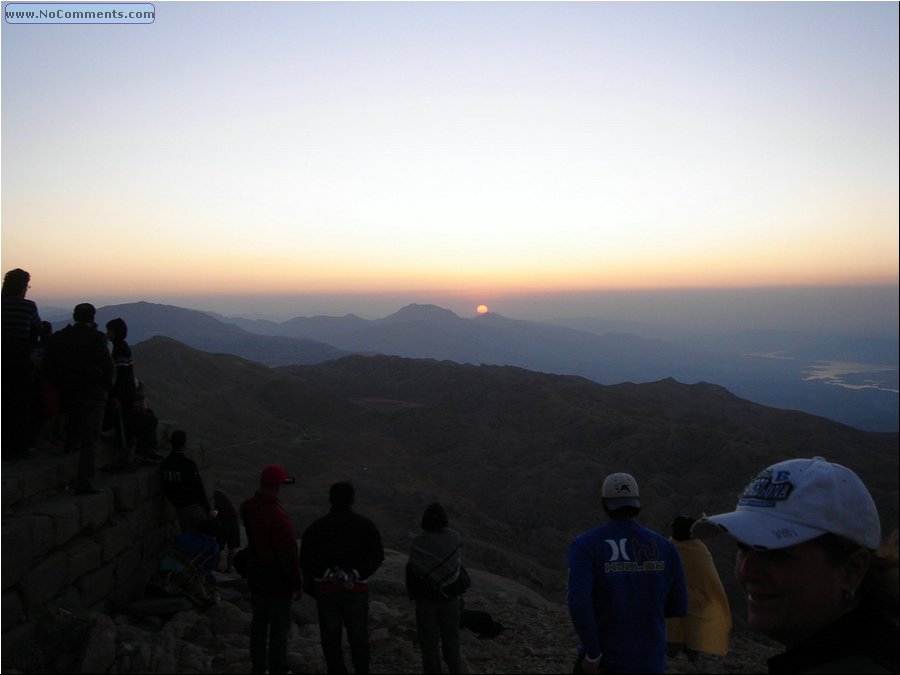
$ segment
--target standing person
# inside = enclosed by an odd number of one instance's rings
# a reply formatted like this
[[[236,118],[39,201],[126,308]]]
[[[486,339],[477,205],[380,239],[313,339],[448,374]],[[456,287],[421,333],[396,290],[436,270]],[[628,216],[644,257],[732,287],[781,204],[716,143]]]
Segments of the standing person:
[[[252,606],[251,641],[250,647],[253,673],[287,673],[287,642],[291,624],[292,599],[300,600],[302,593],[302,579],[299,566],[299,556],[295,529],[288,515],[277,501],[284,482],[293,482],[286,470],[281,466],[269,465],[261,472],[258,490],[254,497],[240,504],[240,513],[248,538],[248,545],[252,552],[248,575]]]
[[[194,530],[200,521],[211,516],[211,508],[197,464],[185,454],[187,438],[183,430],[172,431],[170,439],[172,449],[169,455],[160,462],[160,474],[164,493],[176,509],[182,533]]]
[[[138,388],[138,380],[135,375],[131,348],[127,341],[128,326],[122,318],[115,318],[106,323],[107,336],[112,345],[112,357],[116,367],[116,381],[114,389],[115,409],[121,421],[120,425],[116,424],[117,434],[121,434],[120,440],[125,456],[123,461],[127,464],[133,463],[136,454],[143,461],[155,462],[164,458],[144,443],[138,443],[137,435],[139,421],[136,417],[139,393]]]
[[[628,473],[614,473],[605,477],[601,492],[603,509],[611,521],[575,537],[568,549],[568,588],[567,599],[570,616],[580,641],[574,672],[664,673],[666,661],[665,618],[687,614],[687,594],[682,565],[676,547],[664,537],[637,523],[635,519],[641,508],[638,486],[634,478]]]
[[[448,527],[448,518],[445,510],[440,503],[432,503],[425,509],[421,521],[422,532],[415,537],[406,568],[406,585],[409,597],[416,601],[416,622],[418,639],[422,652],[423,674],[441,673],[441,652],[451,674],[462,673],[460,649],[461,594],[451,586],[459,580],[462,567],[460,550],[461,538],[457,531]]]
[[[730,607],[725,591],[708,548],[701,540],[691,538],[691,528],[696,519],[680,515],[673,520],[671,539],[677,548],[683,564],[688,594],[687,616],[666,619],[666,631],[669,657],[676,657],[682,650],[691,662],[697,661],[701,652],[725,657],[728,652],[732,621]]]
[[[66,452],[78,450],[80,454],[75,490],[76,494],[95,494],[101,491],[92,484],[96,469],[95,464],[108,393],[114,385],[115,375],[114,365],[107,348],[105,335],[96,328],[94,305],[82,303],[74,307],[73,316],[74,323],[50,336],[42,366],[47,376],[59,391],[61,408],[69,413],[65,445]]]
[[[790,459],[770,466],[757,475],[743,491],[735,511],[701,519],[691,528],[694,536],[710,536],[724,532],[737,541],[736,575],[747,600],[747,615],[750,628],[785,645],[788,650],[768,660],[769,673],[898,673],[898,555],[896,530],[882,548],[880,520],[873,499],[860,478],[850,469],[816,456],[811,459]]]
[[[226,550],[226,565],[225,572],[232,572],[234,555],[241,545],[240,529],[237,511],[224,491],[216,489],[213,494],[213,504],[217,519],[220,525],[217,540],[221,550]]]
[[[2,354],[2,391],[2,454],[4,459],[28,456],[32,433],[31,412],[34,364],[32,354],[40,333],[41,321],[36,304],[25,297],[30,284],[30,273],[17,267],[5,274],[2,286]]]
[[[320,638],[328,673],[347,673],[342,651],[342,634],[345,626],[356,675],[369,672],[368,604],[368,579],[378,568],[384,559],[384,551],[380,534],[373,522],[352,510],[355,498],[354,487],[348,482],[339,482],[332,485],[329,490],[330,512],[313,522],[302,535],[300,557],[302,570],[308,589],[317,601]]]

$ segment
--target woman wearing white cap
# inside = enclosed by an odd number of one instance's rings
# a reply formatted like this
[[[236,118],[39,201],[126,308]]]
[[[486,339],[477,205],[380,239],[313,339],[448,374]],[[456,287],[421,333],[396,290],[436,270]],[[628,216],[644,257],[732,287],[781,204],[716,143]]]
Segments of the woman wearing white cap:
[[[898,561],[896,531],[880,551],[881,526],[873,499],[859,477],[848,468],[817,458],[782,461],[765,469],[744,489],[735,511],[702,519],[693,526],[692,535],[702,537],[724,532],[737,540],[736,575],[746,597],[749,628],[785,644],[787,651],[769,659],[769,673],[898,673],[897,579]]]

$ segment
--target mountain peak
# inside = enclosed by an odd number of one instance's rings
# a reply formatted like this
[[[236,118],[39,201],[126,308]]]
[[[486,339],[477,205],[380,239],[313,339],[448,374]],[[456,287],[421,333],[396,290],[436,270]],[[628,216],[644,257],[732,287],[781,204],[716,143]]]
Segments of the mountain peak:
[[[447,321],[460,319],[458,315],[451,311],[432,304],[419,304],[413,303],[402,308],[398,311],[384,318],[384,321],[397,321],[401,322],[412,321]]]

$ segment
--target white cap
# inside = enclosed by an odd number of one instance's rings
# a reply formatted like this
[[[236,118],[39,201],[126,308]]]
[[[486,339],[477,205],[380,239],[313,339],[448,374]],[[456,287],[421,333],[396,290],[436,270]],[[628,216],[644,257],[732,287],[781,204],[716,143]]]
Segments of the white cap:
[[[697,521],[692,528],[692,536],[704,537],[725,532],[743,544],[758,548],[777,549],[805,542],[827,533],[841,536],[869,549],[877,549],[881,540],[881,527],[876,507],[869,492],[859,477],[846,467],[816,457],[812,459],[793,459],[774,464],[763,471],[744,489],[734,512],[707,517]]]
[[[615,473],[607,476],[602,485],[601,495],[609,510],[614,510],[625,507],[631,507],[640,508],[639,492],[637,483],[633,477],[627,473]]]

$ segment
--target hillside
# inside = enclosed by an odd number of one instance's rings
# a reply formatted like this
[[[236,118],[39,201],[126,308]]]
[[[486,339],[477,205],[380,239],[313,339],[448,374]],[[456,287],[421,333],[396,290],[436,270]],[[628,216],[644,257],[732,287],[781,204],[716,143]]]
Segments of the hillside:
[[[321,365],[270,369],[235,358],[200,353],[170,340],[156,338],[135,346],[135,371],[149,383],[153,406],[161,417],[182,421],[191,437],[209,445],[217,483],[237,500],[251,495],[260,467],[273,462],[283,463],[298,479],[296,489],[284,490],[284,501],[300,529],[327,509],[327,485],[347,478],[357,485],[359,510],[378,522],[387,546],[405,551],[425,504],[437,499],[447,506],[452,523],[464,534],[470,564],[528,586],[550,600],[560,601],[565,585],[565,549],[570,538],[600,521],[599,486],[607,472],[623,470],[636,475],[645,505],[642,522],[664,532],[674,514],[712,512],[733,508],[735,496],[759,468],[787,457],[821,455],[856,469],[873,492],[886,530],[897,527],[898,481],[897,434],[867,433],[803,413],[771,409],[744,401],[713,384],[684,385],[674,381],[603,386],[582,378],[541,374],[511,367],[479,366],[392,357],[349,357]],[[730,573],[732,547],[727,541],[710,542],[740,622],[743,610]]]

